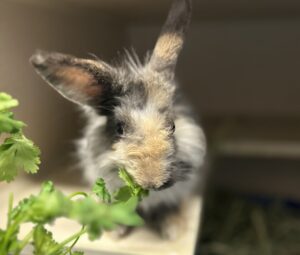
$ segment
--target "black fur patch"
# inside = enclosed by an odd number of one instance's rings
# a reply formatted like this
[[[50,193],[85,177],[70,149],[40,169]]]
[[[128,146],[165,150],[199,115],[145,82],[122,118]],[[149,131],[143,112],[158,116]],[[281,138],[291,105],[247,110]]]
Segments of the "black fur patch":
[[[128,89],[125,91],[124,96],[127,96],[128,100],[130,100],[130,102],[125,102],[127,103],[131,106],[135,108],[142,109],[147,104],[148,98],[148,94],[146,89],[145,86],[141,80],[139,83],[134,84],[130,84],[128,85]]]
[[[96,98],[91,99],[92,104],[99,114],[107,116],[109,116],[113,115],[113,109],[120,104],[119,100],[117,99],[122,95],[122,91],[119,85],[113,84],[112,78],[103,76],[97,80],[99,85],[102,87],[102,91],[100,95]]]
[[[180,204],[169,204],[161,203],[154,207],[149,210],[145,211],[140,208],[137,209],[137,211],[142,218],[145,219],[146,223],[152,228],[159,231],[162,225],[161,223],[169,216],[172,214],[177,214],[180,208]]]
[[[193,166],[189,163],[185,161],[178,161],[174,163],[173,162],[172,168],[174,169],[172,172],[172,178],[177,181],[183,181],[187,180],[187,179],[193,168]]]

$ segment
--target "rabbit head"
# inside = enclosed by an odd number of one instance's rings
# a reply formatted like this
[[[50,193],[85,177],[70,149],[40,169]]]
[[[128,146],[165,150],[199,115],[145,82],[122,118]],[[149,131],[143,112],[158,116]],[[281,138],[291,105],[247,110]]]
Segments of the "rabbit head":
[[[125,167],[138,184],[147,189],[160,189],[169,187],[182,177],[177,174],[175,169],[176,147],[176,120],[174,110],[174,105],[176,86],[174,80],[174,72],[178,56],[183,45],[185,32],[190,19],[191,11],[191,0],[175,0],[168,17],[152,53],[141,63],[135,55],[127,53],[120,65],[113,66],[100,60],[81,59],[68,55],[57,53],[50,53],[39,51],[31,57],[31,61],[38,74],[56,90],[66,98],[86,109],[94,111],[97,115],[106,117],[106,134],[109,138],[109,143],[106,149],[110,151],[114,167]]]

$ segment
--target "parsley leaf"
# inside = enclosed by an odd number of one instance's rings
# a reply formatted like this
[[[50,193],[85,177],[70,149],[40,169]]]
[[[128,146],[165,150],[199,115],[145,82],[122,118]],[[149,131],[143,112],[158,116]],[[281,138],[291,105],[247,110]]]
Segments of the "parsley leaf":
[[[137,204],[137,197],[125,203],[111,204],[105,204],[99,203],[95,200],[90,197],[88,197],[81,200],[75,201],[73,203],[73,207],[69,217],[78,221],[86,227],[88,236],[90,240],[94,240],[100,237],[104,229],[105,230],[111,230],[116,229],[117,225],[122,224],[130,226],[138,226],[144,223],[140,217],[135,211]]]
[[[25,125],[23,122],[13,119],[15,118],[11,112],[1,112],[0,110],[0,134],[3,133],[15,133],[21,130]]]
[[[0,134],[4,132],[7,133],[15,133],[21,130],[25,125],[23,122],[15,120],[14,117],[13,113],[8,111],[10,108],[18,106],[18,101],[14,99],[9,95],[5,93],[0,93]]]
[[[119,202],[125,202],[129,200],[132,196],[131,188],[127,186],[124,186],[122,187],[114,193],[114,199]]]
[[[54,220],[59,217],[68,216],[70,210],[72,206],[72,201],[66,196],[61,192],[55,189],[52,182],[45,182],[42,187],[41,192],[34,199],[27,211],[28,219],[26,220],[34,223],[43,224],[50,223]]]
[[[119,171],[119,176],[125,183],[129,189],[127,190],[124,189],[123,192],[130,190],[131,196],[137,196],[139,199],[140,200],[144,197],[148,196],[149,192],[149,191],[144,189],[136,183],[134,181],[124,168],[120,168]],[[123,194],[120,194],[120,190],[117,194],[117,197],[119,197]]]
[[[136,197],[140,200],[144,197],[148,196],[149,192],[149,191],[144,189],[133,180],[133,179],[124,168],[119,168],[119,177],[124,181],[125,185],[120,188],[116,191],[115,191],[113,195],[114,203],[123,202],[127,202],[130,198],[135,197]],[[102,178],[99,178],[96,182],[93,187],[93,192],[105,203],[110,203],[112,199],[112,197],[108,190],[107,190],[105,182]]]
[[[103,178],[99,178],[94,185],[92,191],[105,203],[111,203],[111,196],[107,188],[106,189],[106,185]]]
[[[4,180],[8,182],[14,179],[18,173],[18,171],[22,169],[29,173],[36,173],[38,170],[40,162],[40,151],[33,143],[33,142],[20,133],[17,133],[6,139],[2,145],[0,145],[0,181]]]
[[[9,95],[5,93],[0,93],[0,133],[9,133],[10,135],[0,146],[0,181],[5,181],[9,182],[13,180],[21,169],[25,170],[28,173],[36,173],[38,169],[38,165],[40,164],[40,158],[39,160],[40,153],[39,149],[28,139],[22,134],[22,128],[26,125],[22,122],[14,119],[13,113],[9,111],[12,108],[18,106],[18,101],[14,99]]]
[[[118,225],[137,226],[143,224],[142,218],[137,214],[136,210],[138,203],[143,197],[148,195],[148,191],[139,186],[126,171],[125,169],[119,169],[119,177],[125,182],[125,185],[111,195],[107,188],[103,179],[98,179],[93,188],[93,192],[102,200],[102,204],[90,194],[82,199],[76,200],[71,199],[75,196],[67,196],[55,188],[52,182],[45,182],[39,194],[31,196],[23,200],[13,209],[13,200],[11,199],[9,205],[7,230],[0,230],[0,254],[19,254],[25,246],[32,242],[34,250],[34,255],[63,255],[67,254],[80,255],[84,254],[81,252],[72,252],[73,247],[81,236],[87,233],[90,239],[93,240],[100,237],[103,231],[115,229]],[[18,106],[18,101],[4,93],[0,93],[0,133],[8,133],[9,137],[0,145],[0,181],[10,181],[14,179],[20,170],[24,170],[28,173],[36,173],[40,162],[40,150],[28,139],[22,134],[22,128],[26,125],[22,122],[14,119],[14,114],[9,110],[14,107]],[[64,217],[75,220],[82,224],[82,230],[74,234],[61,243],[57,243],[53,238],[51,232],[47,231],[44,225],[51,223],[60,217]],[[17,239],[21,224],[29,222],[34,224],[33,230],[22,240]],[[66,247],[73,240],[73,244],[69,247]]]
[[[132,196],[129,200],[125,202],[120,202],[113,205],[111,212],[111,217],[113,217],[118,224],[120,224],[128,226],[139,226],[143,225],[144,221],[143,220],[138,214],[136,211],[137,206],[139,201],[138,197],[134,196]]]
[[[18,106],[18,101],[15,99],[14,99],[9,95],[5,93],[0,93],[0,111],[5,111],[10,109],[11,108]]]
[[[34,249],[33,254],[36,255],[49,255],[49,251],[52,250],[57,249],[59,244],[53,239],[52,234],[52,233],[46,230],[43,225],[38,225],[34,228],[33,239],[33,243]],[[63,248],[55,252],[56,253],[51,253],[51,255],[60,255],[64,254],[65,249]]]

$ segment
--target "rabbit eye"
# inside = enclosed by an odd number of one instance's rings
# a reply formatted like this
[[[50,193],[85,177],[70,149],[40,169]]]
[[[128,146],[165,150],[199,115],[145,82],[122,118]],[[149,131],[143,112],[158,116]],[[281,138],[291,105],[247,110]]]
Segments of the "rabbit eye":
[[[174,121],[171,126],[171,132],[174,133],[176,128],[175,125]]]
[[[116,126],[116,131],[118,135],[123,135],[124,131],[124,124],[122,122],[118,122]]]

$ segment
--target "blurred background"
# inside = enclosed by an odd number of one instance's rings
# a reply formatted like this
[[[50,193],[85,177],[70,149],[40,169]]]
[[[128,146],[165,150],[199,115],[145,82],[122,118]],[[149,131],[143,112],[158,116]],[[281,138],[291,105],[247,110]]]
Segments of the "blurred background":
[[[208,181],[199,249],[202,254],[300,254],[300,224],[299,220],[300,196],[300,71],[300,1],[294,0],[195,0],[193,21],[177,69],[178,79],[200,118],[208,138],[210,175]],[[28,124],[27,135],[39,145],[43,153],[41,172],[48,174],[74,166],[73,153],[73,142],[79,135],[84,122],[75,106],[61,97],[37,76],[27,61],[36,49],[63,52],[86,58],[92,53],[107,61],[117,58],[124,48],[134,47],[141,57],[153,47],[171,1],[165,0],[0,0],[0,89],[19,99],[21,106],[17,110],[17,116]]]

